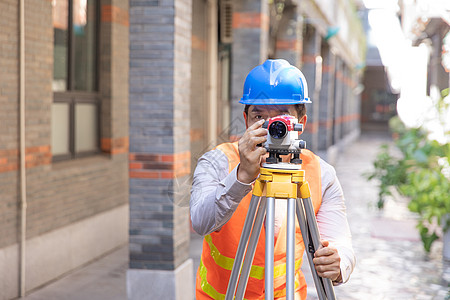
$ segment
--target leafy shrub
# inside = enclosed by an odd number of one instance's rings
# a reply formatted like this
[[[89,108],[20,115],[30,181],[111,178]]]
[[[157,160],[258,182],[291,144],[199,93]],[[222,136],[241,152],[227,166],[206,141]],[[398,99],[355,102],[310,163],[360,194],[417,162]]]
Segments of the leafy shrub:
[[[390,152],[389,145],[383,145],[374,163],[374,171],[367,175],[368,180],[379,179],[379,194],[378,207],[382,209],[386,195],[391,195],[391,188],[397,189],[400,194],[410,199],[408,206],[409,210],[418,214],[419,218],[417,227],[419,231],[425,251],[429,252],[434,241],[439,238],[439,231],[435,225],[441,226],[445,232],[450,226],[449,217],[444,225],[444,215],[450,214],[450,145],[449,140],[450,132],[445,132],[447,142],[443,143],[430,139],[428,131],[423,127],[409,129],[399,125],[398,121],[394,119],[390,122],[391,128],[398,136],[395,144],[401,153],[401,157],[394,157]],[[439,115],[443,116],[442,111],[450,108],[443,100],[448,94],[448,89],[442,93],[442,97],[437,104]]]

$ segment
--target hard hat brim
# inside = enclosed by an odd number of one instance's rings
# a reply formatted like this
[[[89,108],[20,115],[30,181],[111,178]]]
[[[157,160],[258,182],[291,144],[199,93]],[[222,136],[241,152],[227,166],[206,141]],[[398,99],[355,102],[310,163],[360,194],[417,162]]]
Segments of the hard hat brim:
[[[298,99],[250,99],[242,97],[239,103],[247,105],[290,105],[303,104],[312,103],[309,98]]]

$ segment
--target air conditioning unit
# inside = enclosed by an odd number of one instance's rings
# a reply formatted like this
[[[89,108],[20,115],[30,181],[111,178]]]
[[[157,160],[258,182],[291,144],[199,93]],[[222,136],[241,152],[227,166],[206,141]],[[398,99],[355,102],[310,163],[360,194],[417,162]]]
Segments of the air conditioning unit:
[[[233,0],[220,0],[219,14],[220,30],[220,42],[226,44],[232,43],[232,34],[233,30],[232,26],[233,14]]]

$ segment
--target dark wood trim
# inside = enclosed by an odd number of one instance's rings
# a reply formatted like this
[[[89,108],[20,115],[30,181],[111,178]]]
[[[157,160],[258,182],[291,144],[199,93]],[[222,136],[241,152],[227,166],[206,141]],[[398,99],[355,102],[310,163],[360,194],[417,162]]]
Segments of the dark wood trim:
[[[74,51],[74,46],[73,13],[73,0],[68,0],[68,34],[68,58],[67,60],[68,64],[67,71],[68,69],[67,80],[67,89],[68,91],[72,90],[74,86],[73,82],[74,78],[74,67],[73,67],[75,62],[74,59],[75,56]]]
[[[75,153],[75,101],[73,100],[72,99],[69,103],[70,110],[69,115],[69,150],[72,155],[72,157]]]
[[[96,68],[95,85],[94,83],[95,91],[99,92],[100,88],[100,58],[101,54],[100,49],[101,42],[100,44],[101,30],[101,16],[100,1],[102,0],[96,0],[95,4],[95,8],[96,12],[95,11],[96,21],[95,19],[96,25],[95,23],[96,29],[96,34],[95,38],[96,42],[96,49],[95,54]]]

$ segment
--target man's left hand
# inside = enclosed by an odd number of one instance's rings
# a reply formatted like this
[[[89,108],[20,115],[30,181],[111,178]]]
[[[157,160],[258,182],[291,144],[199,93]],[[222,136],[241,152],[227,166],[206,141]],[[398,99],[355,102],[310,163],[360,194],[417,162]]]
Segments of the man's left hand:
[[[330,245],[328,241],[324,240],[321,240],[322,247],[321,247],[315,252],[313,261],[317,272],[319,276],[324,278],[328,278],[337,283],[342,282],[342,278],[340,270],[340,257],[336,248]]]

